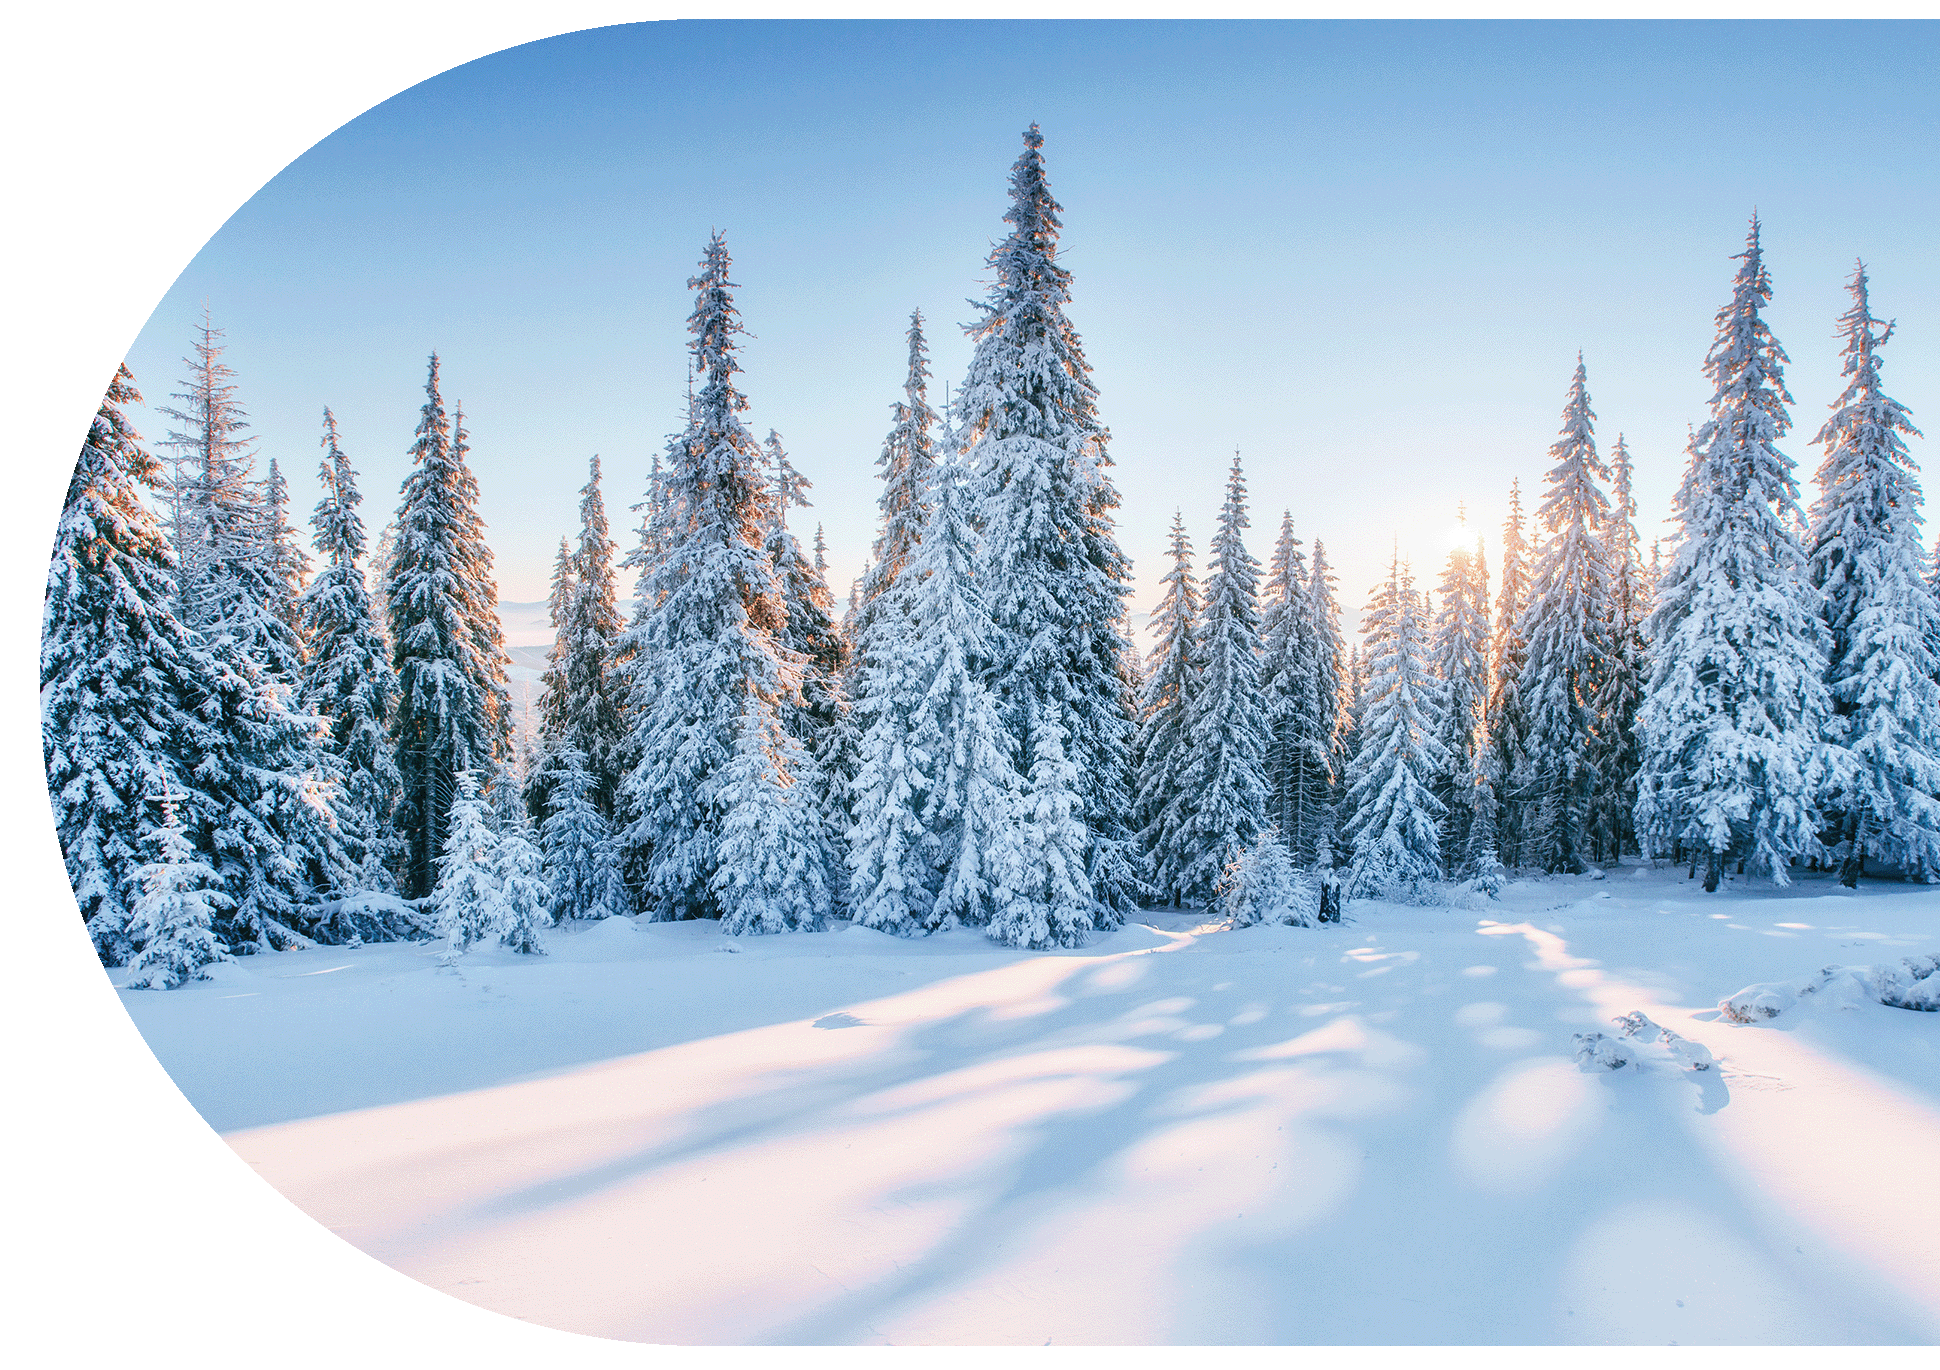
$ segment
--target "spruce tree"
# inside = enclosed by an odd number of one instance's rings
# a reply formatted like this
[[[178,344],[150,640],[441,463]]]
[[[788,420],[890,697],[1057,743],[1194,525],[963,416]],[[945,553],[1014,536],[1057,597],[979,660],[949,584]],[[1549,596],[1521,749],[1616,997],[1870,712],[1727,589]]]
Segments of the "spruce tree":
[[[1267,722],[1261,696],[1259,615],[1257,589],[1259,565],[1244,546],[1243,531],[1249,525],[1241,463],[1236,453],[1229,475],[1226,498],[1211,548],[1212,560],[1198,642],[1201,679],[1192,699],[1186,727],[1187,758],[1180,785],[1192,799],[1181,842],[1180,888],[1188,899],[1209,901],[1225,867],[1236,853],[1255,844],[1266,826],[1267,788],[1264,773]]]
[[[488,771],[509,748],[510,708],[492,557],[477,510],[478,486],[465,458],[468,448],[460,410],[456,425],[448,421],[439,390],[439,362],[435,353],[429,360],[425,402],[411,452],[416,465],[403,484],[396,543],[385,591],[399,695],[392,731],[402,790],[395,823],[405,843],[404,884],[407,897],[426,895],[439,876],[450,811],[461,774]]]
[[[1085,870],[1086,829],[1081,819],[1080,778],[1066,748],[1060,707],[1054,698],[1034,704],[1027,734],[1030,761],[1027,784],[1022,797],[1022,820],[1002,836],[991,865],[1008,876],[987,930],[992,939],[1023,949],[1082,946],[1094,924],[1097,902]]]
[[[1717,889],[1727,856],[1737,855],[1743,869],[1785,885],[1790,860],[1818,853],[1819,795],[1835,762],[1823,740],[1832,724],[1832,701],[1824,681],[1830,641],[1794,527],[1801,521],[1792,463],[1775,445],[1790,427],[1783,373],[1785,354],[1761,316],[1772,293],[1754,217],[1730,302],[1717,312],[1717,337],[1705,360],[1705,375],[1715,384],[1709,418],[1693,439],[1691,460],[1673,506],[1682,532],[1650,619],[1653,674],[1637,720],[1641,759],[1636,821],[1640,841],[1652,855],[1667,855],[1676,847],[1706,861],[1705,889]]]
[[[1309,598],[1311,575],[1289,512],[1284,515],[1263,599],[1261,673],[1267,743],[1265,770],[1269,791],[1269,816],[1294,862],[1311,864],[1331,806],[1332,742],[1322,706],[1318,635]]]
[[[1502,532],[1501,579],[1491,651],[1490,691],[1486,730],[1490,752],[1488,776],[1499,803],[1498,834],[1501,858],[1511,866],[1524,863],[1519,806],[1502,800],[1515,778],[1526,772],[1526,736],[1528,721],[1521,689],[1527,648],[1525,610],[1529,589],[1529,546],[1519,480],[1513,480]]]
[[[892,425],[877,461],[883,485],[878,499],[879,529],[859,591],[858,612],[865,616],[857,630],[866,625],[868,606],[901,574],[918,539],[924,519],[923,499],[937,455],[933,433],[938,417],[926,400],[931,373],[921,310],[912,311],[907,332],[908,361],[903,400],[892,405]]]
[[[1443,745],[1444,707],[1439,686],[1432,674],[1422,601],[1397,553],[1385,581],[1375,587],[1363,625],[1365,686],[1362,693],[1359,748],[1348,770],[1346,834],[1354,853],[1346,884],[1348,898],[1384,898],[1402,902],[1429,902],[1443,874],[1440,828],[1445,808],[1432,791],[1437,778],[1448,769],[1449,759]]]
[[[782,646],[798,660],[802,673],[799,702],[783,711],[790,729],[811,752],[819,752],[825,732],[834,726],[842,708],[840,684],[848,654],[833,617],[834,599],[821,570],[804,553],[786,523],[789,508],[810,506],[805,494],[811,484],[789,461],[778,434],[770,429],[765,451],[773,476],[773,505],[766,546],[782,601],[783,616]]]
[[[551,922],[550,890],[544,875],[544,859],[521,803],[512,805],[512,820],[501,825],[489,853],[489,871],[495,887],[490,927],[499,945],[522,954],[545,954],[542,929]],[[517,799],[517,788],[512,786],[510,793]]]
[[[1831,803],[1841,823],[1843,884],[1855,885],[1868,855],[1927,880],[1940,871],[1940,688],[1931,645],[1940,634],[1940,606],[1924,579],[1924,549],[1920,533],[1922,494],[1902,434],[1917,435],[1906,408],[1881,390],[1879,351],[1895,330],[1870,314],[1867,274],[1860,263],[1848,286],[1854,303],[1840,320],[1845,336],[1843,373],[1849,382],[1814,441],[1825,449],[1811,521],[1809,576],[1823,597],[1823,615],[1830,634],[1828,680],[1850,765]]]
[[[158,491],[163,471],[128,420],[123,406],[142,402],[126,365],[119,368],[83,442],[61,513],[48,575],[42,632],[40,690],[44,761],[56,830],[80,911],[103,962],[121,965],[133,949],[128,923],[143,892],[136,871],[153,852],[150,836],[158,827],[151,806],[185,779],[177,741],[194,722],[183,713],[199,692],[192,682],[200,670],[200,646],[175,615],[174,556],[141,491]]]
[[[205,310],[182,389],[173,396],[184,406],[159,411],[182,426],[170,432],[164,444],[174,450],[171,504],[178,561],[178,614],[221,654],[217,639],[225,639],[283,690],[292,691],[303,677],[304,651],[292,621],[289,558],[295,551],[278,543],[281,511],[272,509],[268,488],[254,476],[253,439],[246,436],[250,424],[237,396],[233,370],[221,361],[223,331],[214,328]]]
[[[1060,211],[1045,178],[1041,134],[1033,124],[1010,177],[1009,233],[988,258],[995,278],[977,320],[967,327],[976,347],[957,400],[952,423],[974,483],[973,502],[984,539],[979,575],[990,585],[990,612],[997,628],[990,676],[1021,757],[1031,756],[1031,727],[1062,728],[1065,756],[1078,778],[1077,822],[1087,831],[1085,877],[1097,903],[1092,914],[1098,927],[1118,924],[1140,893],[1129,826],[1133,700],[1124,669],[1130,567],[1112,532],[1118,496],[1108,473],[1107,434],[1096,413],[1096,394],[1076,331],[1064,314],[1072,277],[1056,258]]]
[[[613,676],[617,644],[624,631],[618,608],[612,541],[600,486],[600,458],[595,454],[589,465],[589,479],[581,491],[580,530],[576,549],[570,549],[562,538],[548,605],[556,628],[541,700],[540,760],[528,782],[527,805],[538,816],[549,812],[549,793],[558,754],[569,748],[577,752],[594,781],[591,802],[610,819],[624,770],[625,725]]]
[[[569,746],[556,755],[554,780],[548,798],[549,812],[539,831],[549,892],[548,908],[554,920],[601,919],[630,912],[630,903],[621,881],[617,849],[610,826],[591,798],[597,784],[577,749]]]
[[[1488,690],[1489,600],[1483,545],[1479,536],[1473,549],[1458,544],[1450,553],[1440,581],[1441,608],[1435,622],[1433,648],[1436,675],[1441,683],[1446,705],[1442,743],[1450,760],[1435,792],[1446,808],[1443,837],[1444,862],[1449,870],[1465,870],[1478,797],[1477,778],[1484,765],[1486,699]],[[1466,529],[1465,510],[1460,521]]]
[[[339,829],[360,890],[392,892],[401,851],[391,825],[401,786],[389,734],[398,692],[387,646],[379,633],[361,561],[366,548],[365,530],[357,509],[362,500],[350,461],[341,449],[336,421],[326,407],[319,481],[325,493],[312,515],[314,543],[325,564],[303,594],[298,608],[310,648],[300,698],[304,711],[324,719],[341,789],[337,809]]]
[[[698,390],[689,409],[689,425],[669,443],[655,547],[643,550],[640,612],[625,639],[634,769],[623,785],[624,845],[650,910],[659,918],[712,917],[757,931],[776,925],[802,926],[825,911],[795,902],[816,892],[774,889],[771,879],[796,865],[825,872],[833,858],[809,794],[812,761],[781,722],[782,709],[800,700],[800,668],[780,640],[786,629],[782,595],[764,546],[770,502],[764,455],[740,417],[748,405],[737,384],[740,323],[725,240],[716,232],[690,285],[697,297],[689,325]],[[732,871],[739,852],[771,835],[778,841],[812,845],[812,857],[790,850],[763,853],[758,871]]]
[[[1024,873],[1017,869],[1023,781],[1014,759],[1016,746],[984,677],[995,633],[976,573],[976,535],[966,512],[963,471],[953,463],[934,468],[925,496],[926,522],[901,575],[879,595],[861,647],[854,710],[861,731],[849,838],[852,915],[862,925],[907,935],[963,925],[988,926],[1010,902]]]
[[[190,980],[208,978],[207,966],[231,959],[213,927],[233,905],[215,871],[197,853],[163,799],[164,823],[144,837],[153,858],[134,872],[141,893],[126,932],[131,942],[141,948],[129,961],[131,988],[172,989]]]
[[[1327,811],[1320,818],[1322,832],[1333,834],[1341,780],[1345,773],[1346,758],[1342,749],[1342,716],[1355,687],[1346,677],[1346,655],[1340,628],[1339,608],[1335,588],[1337,582],[1326,556],[1324,544],[1315,538],[1306,600],[1314,642],[1313,654],[1314,692],[1319,710],[1317,727],[1329,754],[1329,783],[1326,794]]]
[[[445,959],[449,961],[496,933],[499,888],[492,861],[496,838],[488,820],[488,808],[469,769],[454,776],[452,797],[447,809],[436,884],[429,897],[434,930],[446,945]]]
[[[1596,450],[1584,363],[1580,355],[1563,414],[1561,434],[1549,451],[1553,463],[1537,517],[1544,536],[1533,568],[1518,635],[1526,649],[1518,690],[1527,720],[1522,768],[1510,775],[1510,788],[1518,808],[1525,858],[1551,873],[1582,872],[1589,811],[1594,789],[1595,702],[1611,653],[1610,634],[1613,606],[1608,559],[1601,539],[1611,511],[1598,482],[1609,475]]]
[[[269,463],[265,492],[274,588],[272,610],[291,630],[307,652],[308,646],[304,639],[304,625],[299,603],[311,572],[309,557],[296,542],[296,531],[288,519],[288,486],[276,459],[272,457]]]
[[[1592,751],[1593,788],[1589,816],[1591,842],[1600,860],[1614,865],[1625,851],[1636,849],[1633,820],[1638,759],[1634,722],[1647,674],[1647,647],[1643,626],[1651,604],[1650,570],[1644,566],[1635,518],[1637,507],[1633,490],[1633,463],[1622,434],[1611,451],[1612,494],[1602,541],[1610,572],[1609,649],[1594,706],[1596,739]]]
[[[1150,655],[1140,713],[1141,723],[1137,743],[1137,812],[1140,825],[1139,839],[1147,857],[1150,885],[1159,898],[1178,905],[1185,895],[1186,835],[1193,799],[1182,787],[1190,749],[1189,722],[1201,675],[1199,648],[1201,601],[1192,566],[1192,549],[1180,515],[1176,510],[1171,531],[1171,568],[1163,579],[1164,594],[1149,623],[1158,640]]]

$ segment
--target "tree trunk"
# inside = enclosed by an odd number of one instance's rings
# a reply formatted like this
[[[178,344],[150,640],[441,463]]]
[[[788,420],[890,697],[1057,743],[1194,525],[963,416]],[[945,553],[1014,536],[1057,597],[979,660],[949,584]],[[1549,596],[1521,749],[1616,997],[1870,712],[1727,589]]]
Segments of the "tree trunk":
[[[1720,884],[1724,866],[1724,853],[1713,851],[1708,854],[1705,878],[1703,888],[1707,893],[1716,892]]]

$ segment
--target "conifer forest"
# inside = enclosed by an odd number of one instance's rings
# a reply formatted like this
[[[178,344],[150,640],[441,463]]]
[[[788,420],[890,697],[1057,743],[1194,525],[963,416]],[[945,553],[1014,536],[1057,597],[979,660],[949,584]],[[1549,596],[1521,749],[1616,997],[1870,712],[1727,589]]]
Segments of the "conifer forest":
[[[1291,135],[1283,168],[1330,155],[1370,187],[1365,206],[1291,187],[1300,214],[1259,229],[1219,180],[1145,185],[1146,156],[1197,175],[1216,138],[1079,135],[1070,108],[1004,103],[943,186],[920,119],[888,172],[873,164],[884,118],[802,112],[771,161],[817,194],[812,211],[726,157],[650,237],[633,210],[686,195],[686,157],[753,89],[797,110],[792,47],[870,42],[1042,77],[1003,27],[681,25],[532,43],[348,133],[171,299],[109,382],[65,490],[45,585],[38,698],[48,800],[77,910],[43,911],[207,1127],[190,1141],[315,1220],[287,1249],[337,1273],[320,1295],[238,1234],[179,1165],[116,1195],[141,1220],[259,1258],[297,1305],[194,1274],[197,1329],[330,1311],[360,1337],[379,1277],[491,1310],[556,1337],[562,1365],[610,1344],[1812,1344],[1940,1341],[1940,574],[1924,524],[1916,407],[1930,404],[1932,273],[1875,219],[1821,215],[1806,251],[1799,198],[1712,195],[1685,238],[1557,268],[1598,215],[1608,242],[1651,238],[1605,202],[1551,223],[1544,207],[1462,209],[1467,256],[1404,273],[1379,242],[1336,273],[1320,250],[1395,220],[1398,242],[1431,243],[1448,193]],[[1149,77],[1269,41],[1317,74],[1324,42],[1442,74],[1445,30],[1015,25],[1038,41],[1146,46]],[[723,91],[664,93],[627,44],[788,60]],[[528,108],[621,130],[663,161],[631,191]],[[1188,255],[1130,209],[1215,220]],[[474,138],[419,182],[423,130]],[[368,184],[355,216],[328,221],[317,189]],[[1449,292],[1432,328],[1408,313],[1426,280]],[[934,93],[921,62],[867,90]],[[1262,262],[1308,293],[1257,302]],[[975,280],[957,317],[915,306]],[[1477,297],[1530,276],[1485,326]],[[1591,57],[1619,26],[1562,35]],[[1428,547],[1421,518],[1460,520]]]
[[[804,544],[811,499],[779,436],[749,429],[730,243],[716,231],[692,275],[686,423],[656,459],[634,527],[614,536],[596,456],[556,562],[548,610],[556,634],[531,728],[516,737],[493,570],[462,407],[448,407],[433,353],[401,502],[374,546],[355,469],[326,407],[309,553],[294,529],[279,454],[261,470],[221,329],[204,317],[166,413],[177,426],[150,442],[128,426],[137,379],[121,369],[80,452],[48,580],[41,689],[49,791],[79,908],[102,961],[168,987],[227,957],[308,945],[434,937],[455,957],[482,940],[542,954],[550,925],[614,915],[717,920],[728,934],[812,932],[840,919],[907,937],[963,925],[1015,948],[1077,947],[1146,906],[1210,907],[1242,924],[1329,922],[1359,898],[1436,905],[1460,890],[1492,895],[1512,872],[1580,873],[1633,855],[1676,865],[1714,891],[1727,870],[1785,885],[1799,867],[1927,881],[1940,875],[1940,611],[1906,439],[1919,433],[1881,376],[1893,325],[1875,316],[1862,263],[1839,322],[1847,388],[1811,440],[1822,454],[1808,508],[1792,456],[1785,352],[1762,318],[1774,286],[1753,217],[1701,366],[1715,393],[1686,450],[1671,545],[1641,545],[1626,441],[1599,441],[1586,361],[1577,358],[1546,465],[1516,485],[1493,569],[1480,539],[1419,572],[1398,547],[1359,611],[1344,600],[1322,540],[1295,537],[1293,511],[1254,513],[1237,455],[1202,569],[1178,520],[1146,642],[1134,640],[1106,426],[1076,327],[1042,133],[1033,125],[1014,166],[968,370],[939,411],[921,312],[907,326],[908,367],[880,453],[879,529],[861,578],[838,594],[819,530]]]

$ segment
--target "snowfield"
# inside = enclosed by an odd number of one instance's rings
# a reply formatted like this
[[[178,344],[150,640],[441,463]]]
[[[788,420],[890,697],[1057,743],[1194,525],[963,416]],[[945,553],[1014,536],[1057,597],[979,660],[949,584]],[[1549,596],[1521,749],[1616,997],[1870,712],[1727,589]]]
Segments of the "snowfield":
[[[1830,966],[1887,964],[1940,951],[1940,889],[1867,882],[1855,892],[1813,876],[1784,891],[1737,881],[1710,897],[1673,870],[1516,882],[1488,907],[1425,909],[1355,902],[1343,927],[1228,929],[1201,914],[1157,912],[1076,953],[1009,952],[968,931],[908,941],[841,924],[830,933],[728,939],[711,923],[606,922],[552,931],[544,958],[478,950],[440,969],[435,945],[326,948],[245,959],[177,992],[123,992],[130,1014],[189,1099],[263,1177],[346,1241],[436,1289],[517,1318],[601,1337],[661,1343],[1927,1343],[1940,1339],[1940,1018],[1847,993],[1797,995],[1776,1018],[1735,1025],[1717,1005],[1751,985],[1790,986]],[[1630,1047],[1621,1070],[1576,1060],[1574,1037],[1598,1032]],[[1666,1032],[1627,1035],[1613,1020],[1635,1012]]]

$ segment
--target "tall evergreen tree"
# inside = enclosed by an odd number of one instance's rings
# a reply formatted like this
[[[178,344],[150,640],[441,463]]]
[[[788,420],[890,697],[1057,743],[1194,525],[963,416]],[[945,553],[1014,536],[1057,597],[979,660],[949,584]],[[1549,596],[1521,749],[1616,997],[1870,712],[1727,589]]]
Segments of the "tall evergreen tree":
[[[1211,549],[1212,556],[1198,646],[1202,674],[1187,716],[1187,757],[1181,788],[1193,798],[1181,842],[1183,857],[1179,880],[1186,897],[1207,902],[1233,855],[1256,844],[1267,823],[1268,792],[1264,774],[1267,722],[1261,694],[1257,560],[1244,548],[1243,533],[1249,525],[1241,464],[1237,453],[1229,473],[1226,498]]]
[[[1060,720],[1061,707],[1054,697],[1034,703],[1027,735],[1030,761],[1027,786],[1022,797],[1023,819],[1005,834],[1011,841],[1000,846],[991,865],[1008,874],[989,928],[992,938],[1020,948],[1073,947],[1083,945],[1096,919],[1097,900],[1085,870],[1086,829],[1080,818],[1079,776],[1064,746],[1066,732]]]
[[[1940,637],[1940,604],[1924,581],[1925,557],[1920,533],[1922,494],[1902,434],[1918,435],[1906,408],[1881,390],[1879,351],[1895,330],[1870,314],[1867,274],[1858,264],[1848,287],[1854,303],[1840,320],[1845,333],[1843,373],[1849,382],[1814,441],[1825,449],[1811,521],[1809,576],[1821,593],[1830,642],[1828,681],[1851,765],[1833,800],[1848,848],[1840,875],[1844,884],[1855,885],[1867,855],[1929,880],[1940,871],[1940,689],[1931,645]]]
[[[834,725],[841,710],[840,685],[848,653],[833,616],[834,599],[822,571],[804,552],[787,525],[787,510],[811,504],[805,495],[811,484],[789,461],[778,434],[770,430],[765,451],[773,473],[774,506],[766,544],[782,600],[784,622],[781,644],[801,661],[802,677],[799,705],[783,713],[791,729],[810,751],[818,751],[825,732]]]
[[[1192,548],[1180,515],[1176,510],[1171,531],[1171,568],[1163,579],[1164,594],[1148,625],[1157,638],[1150,657],[1140,711],[1140,730],[1137,740],[1137,814],[1152,887],[1158,896],[1176,905],[1184,898],[1187,855],[1185,840],[1194,799],[1182,787],[1190,749],[1190,720],[1203,666],[1199,656],[1201,599],[1192,567]]]
[[[643,559],[641,607],[626,641],[634,769],[623,785],[624,843],[650,909],[659,918],[719,916],[738,931],[800,925],[826,911],[802,904],[816,893],[806,883],[791,891],[772,884],[796,869],[826,872],[833,857],[805,785],[813,761],[780,720],[782,710],[800,700],[800,666],[782,643],[786,615],[774,568],[764,549],[770,500],[763,452],[740,418],[748,403],[736,384],[741,321],[733,302],[728,249],[716,232],[690,285],[697,295],[689,325],[698,389],[686,428],[669,443],[661,502],[659,546]],[[745,851],[768,842],[756,865],[742,871],[733,866]]]
[[[193,682],[200,669],[200,646],[175,615],[174,556],[140,492],[161,486],[161,465],[143,447],[123,408],[142,401],[126,365],[118,369],[83,444],[61,513],[48,575],[41,649],[43,755],[57,833],[81,913],[103,962],[120,965],[134,949],[128,925],[143,891],[137,871],[154,849],[150,837],[159,827],[153,806],[185,779],[176,741],[194,722],[184,711],[199,692]]]
[[[365,528],[357,509],[362,500],[350,461],[341,449],[336,421],[326,407],[319,481],[325,494],[313,513],[314,543],[325,565],[303,593],[299,607],[310,651],[299,699],[304,710],[325,720],[341,788],[337,810],[340,832],[360,889],[384,892],[395,889],[394,871],[402,854],[391,825],[401,786],[389,732],[397,702],[397,686],[388,649],[379,633],[361,561],[366,548]]]
[[[892,424],[877,462],[883,484],[879,498],[879,530],[860,586],[858,612],[866,616],[869,605],[901,574],[919,537],[925,514],[922,502],[937,455],[933,431],[939,418],[926,399],[931,375],[921,310],[914,310],[907,330],[908,362],[903,399],[892,406]]]
[[[403,484],[395,551],[385,589],[399,694],[392,735],[403,789],[394,820],[405,843],[404,884],[407,897],[427,895],[439,877],[450,809],[462,774],[488,770],[509,748],[510,707],[492,556],[477,509],[478,486],[469,465],[461,409],[456,425],[448,421],[439,390],[439,362],[431,355],[424,402],[413,446],[414,469]]]
[[[554,920],[597,919],[629,913],[631,904],[621,880],[617,849],[608,823],[591,799],[596,783],[578,750],[568,745],[558,754],[554,782],[548,795],[549,813],[539,831],[549,893],[548,908]]]
[[[1527,645],[1519,692],[1528,720],[1522,769],[1509,777],[1526,858],[1550,872],[1582,872],[1589,810],[1594,788],[1595,700],[1600,692],[1611,652],[1610,631],[1613,608],[1609,567],[1602,536],[1611,514],[1598,482],[1609,475],[1596,450],[1584,363],[1580,356],[1565,406],[1560,437],[1549,450],[1553,463],[1538,515],[1544,537],[1534,564],[1518,637]]]
[[[1345,773],[1346,757],[1342,748],[1342,717],[1356,687],[1346,677],[1346,654],[1340,629],[1340,615],[1335,588],[1337,581],[1326,558],[1324,543],[1314,540],[1307,600],[1314,641],[1313,665],[1319,713],[1319,732],[1329,749],[1330,765],[1329,803],[1337,808],[1341,783]],[[1329,833],[1333,830],[1336,816],[1330,812],[1325,821]]]
[[[1640,538],[1634,521],[1637,509],[1633,488],[1633,464],[1622,434],[1611,451],[1612,495],[1601,540],[1610,570],[1609,648],[1593,708],[1596,738],[1592,751],[1593,788],[1589,816],[1591,842],[1600,860],[1612,864],[1635,845],[1633,820],[1638,762],[1635,721],[1647,673],[1647,645],[1643,630],[1651,600],[1650,571],[1642,563]]]
[[[1323,704],[1319,638],[1310,601],[1311,574],[1289,512],[1285,514],[1270,569],[1262,618],[1261,676],[1268,743],[1265,768],[1269,789],[1269,819],[1278,831],[1277,840],[1291,861],[1310,865],[1328,824],[1333,776],[1332,738]]]
[[[1017,891],[1023,779],[1014,760],[1016,746],[984,677],[995,632],[976,574],[976,535],[967,515],[962,469],[951,463],[934,469],[925,497],[926,523],[902,574],[878,598],[860,655],[855,711],[862,731],[849,842],[853,917],[864,925],[909,935],[961,925],[992,926]]]
[[[1491,682],[1486,729],[1491,754],[1488,774],[1499,800],[1518,776],[1526,772],[1527,713],[1521,691],[1527,650],[1525,608],[1528,599],[1530,567],[1527,522],[1521,502],[1519,479],[1512,481],[1508,512],[1503,523],[1501,577],[1491,649]],[[1510,865],[1523,864],[1523,836],[1518,805],[1503,802],[1498,817],[1501,858]]]
[[[190,373],[174,397],[184,406],[159,411],[180,424],[164,441],[175,453],[171,502],[179,567],[178,597],[180,617],[206,639],[226,638],[280,687],[292,690],[303,676],[304,652],[292,622],[290,568],[276,532],[283,519],[272,510],[266,485],[255,478],[253,446],[246,414],[237,396],[233,370],[222,361],[222,331],[214,328],[206,312],[186,365]]]
[[[273,611],[293,632],[300,644],[304,642],[304,625],[299,603],[311,572],[309,557],[296,542],[296,531],[288,519],[288,486],[276,459],[271,457],[266,484],[266,511],[274,575]]]
[[[1449,764],[1436,786],[1436,794],[1446,807],[1443,837],[1444,862],[1449,869],[1466,872],[1479,793],[1478,778],[1485,782],[1486,712],[1490,635],[1487,573],[1482,541],[1479,536],[1473,549],[1458,544],[1450,553],[1440,581],[1441,609],[1435,624],[1433,648],[1435,670],[1445,697],[1443,744]]]
[[[1736,854],[1743,868],[1785,884],[1790,860],[1818,852],[1819,795],[1836,761],[1823,741],[1832,722],[1832,700],[1824,682],[1829,642],[1795,528],[1801,521],[1792,462],[1775,445],[1790,427],[1782,365],[1788,359],[1761,316],[1772,291],[1754,216],[1730,301],[1717,313],[1717,337],[1705,360],[1705,375],[1715,384],[1709,418],[1693,440],[1692,458],[1673,506],[1682,532],[1651,618],[1653,674],[1637,719],[1641,760],[1636,822],[1640,840],[1654,856],[1680,849],[1706,859],[1706,890],[1717,889],[1727,856]]]
[[[562,541],[549,602],[555,629],[541,703],[540,760],[527,784],[527,809],[550,813],[549,794],[557,757],[568,748],[576,751],[594,782],[589,801],[609,820],[624,772],[623,759],[626,729],[613,676],[616,646],[624,630],[618,608],[612,541],[600,486],[600,460],[596,454],[589,463],[589,480],[581,490],[580,529],[576,550]]]
[[[1141,888],[1134,866],[1130,826],[1130,756],[1134,705],[1124,667],[1130,567],[1112,532],[1118,496],[1109,475],[1108,434],[1096,415],[1096,393],[1076,330],[1064,315],[1072,277],[1056,260],[1060,210],[1045,179],[1041,133],[1033,124],[1010,177],[1009,233],[988,259],[996,279],[969,332],[976,346],[963,386],[956,396],[953,426],[974,482],[974,503],[984,536],[981,575],[991,587],[990,611],[997,630],[990,673],[1021,757],[1031,754],[1030,728],[1061,729],[1064,755],[1078,777],[1077,821],[1088,832],[1085,868],[1097,926],[1115,926],[1132,907]]]
[[[244,636],[221,630],[237,618],[218,619],[213,637],[194,633],[168,611],[170,559],[138,493],[159,473],[119,408],[139,399],[124,367],[118,374],[78,461],[55,547],[43,633],[42,709],[50,789],[77,896],[98,949],[111,964],[141,949],[128,930],[138,892],[132,882],[154,822],[145,805],[169,800],[171,821],[223,885],[214,931],[232,953],[302,945],[317,895],[350,882],[349,862],[338,838],[331,777],[322,766],[313,719],[290,713],[282,686],[246,653]]]
[[[1444,811],[1432,788],[1450,764],[1441,740],[1444,730],[1444,703],[1432,671],[1422,601],[1397,553],[1383,582],[1375,586],[1363,625],[1365,686],[1362,693],[1359,749],[1349,767],[1346,834],[1354,853],[1347,883],[1347,896],[1417,902],[1433,899],[1432,886],[1443,878],[1440,827]]]

